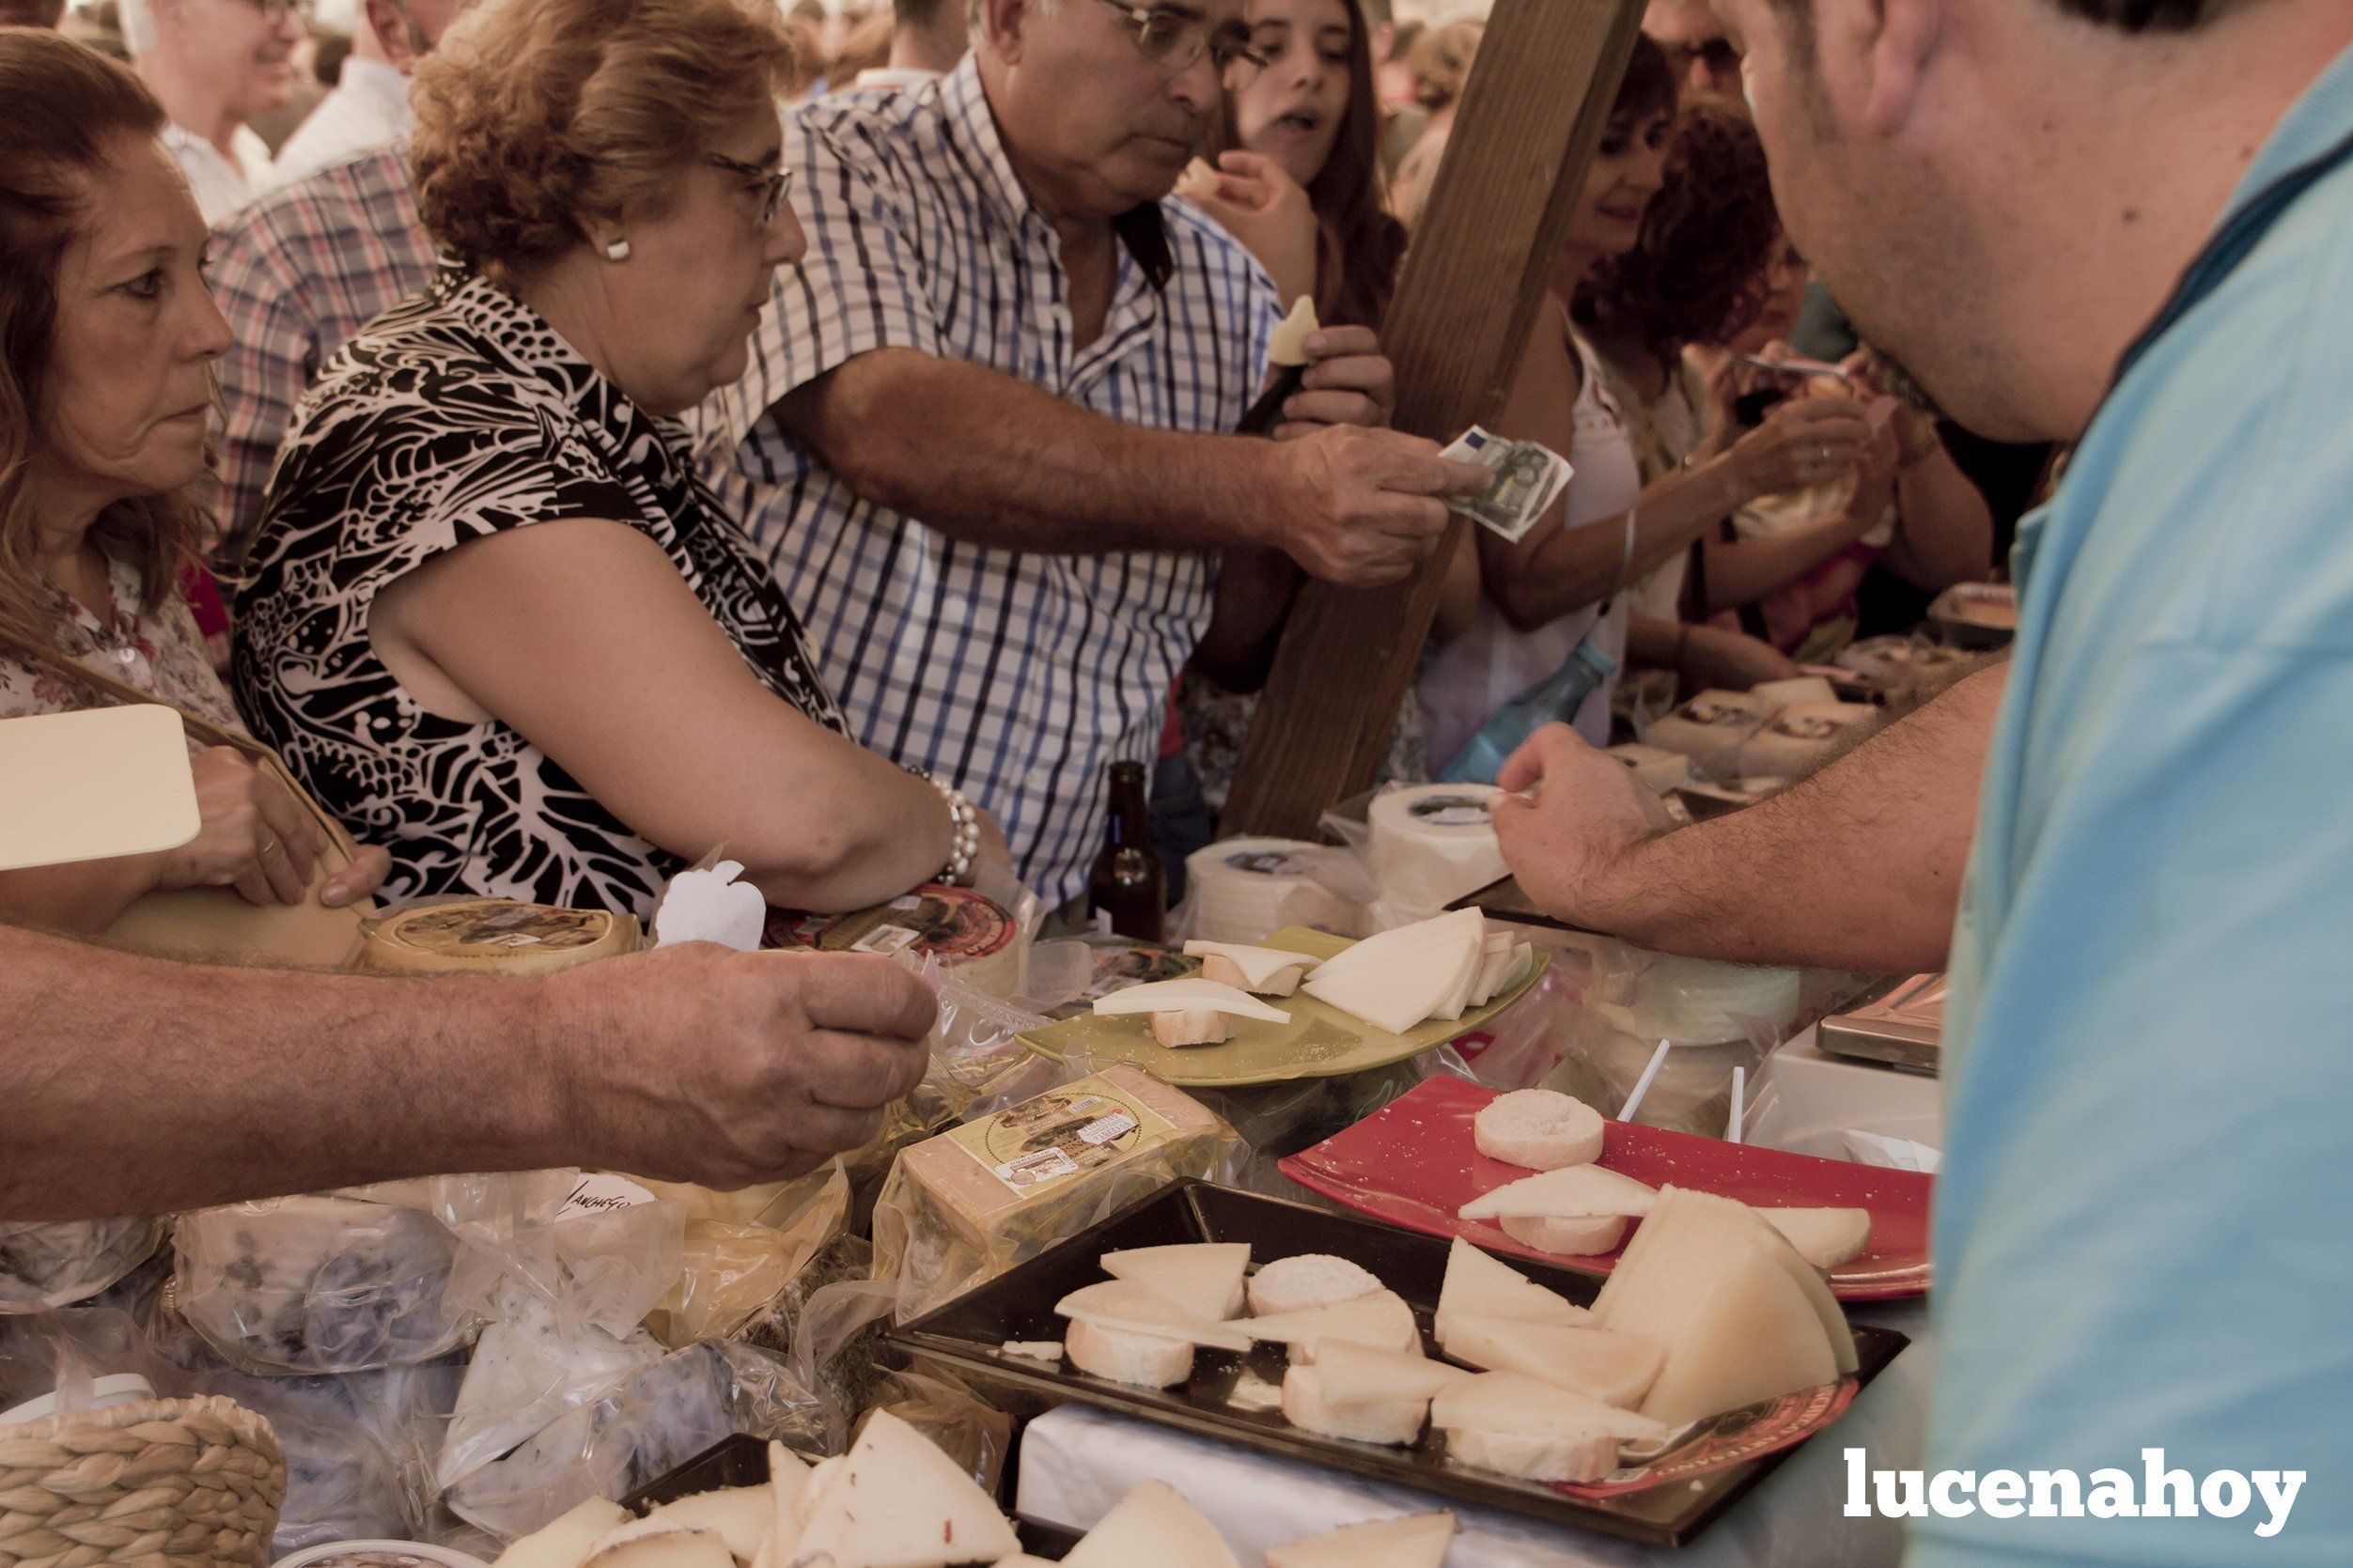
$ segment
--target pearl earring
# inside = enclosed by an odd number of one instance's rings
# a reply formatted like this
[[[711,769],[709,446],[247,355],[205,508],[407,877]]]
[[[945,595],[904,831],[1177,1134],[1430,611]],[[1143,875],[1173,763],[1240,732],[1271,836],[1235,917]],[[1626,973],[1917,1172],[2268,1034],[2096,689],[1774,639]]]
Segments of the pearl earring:
[[[630,242],[624,237],[613,241],[604,247],[604,254],[609,260],[618,262],[628,259],[631,253]]]

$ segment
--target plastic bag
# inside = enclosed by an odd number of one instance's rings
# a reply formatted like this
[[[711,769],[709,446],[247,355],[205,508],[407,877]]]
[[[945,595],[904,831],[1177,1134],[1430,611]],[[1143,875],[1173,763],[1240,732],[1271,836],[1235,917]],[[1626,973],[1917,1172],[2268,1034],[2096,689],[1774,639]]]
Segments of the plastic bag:
[[[0,1221],[0,1314],[38,1312],[88,1299],[111,1288],[156,1252],[167,1230],[161,1219],[127,1218],[83,1221],[47,1222]]]
[[[554,1302],[510,1280],[492,1308],[496,1316],[478,1339],[437,1462],[438,1485],[444,1491],[519,1446],[625,1375],[662,1359],[665,1348],[640,1327],[619,1337],[563,1313]]]
[[[996,1496],[1012,1446],[1013,1418],[993,1406],[945,1366],[918,1357],[911,1367],[885,1374],[886,1397],[875,1405],[917,1429],[953,1459],[990,1495]]]
[[[207,1342],[237,1366],[263,1374],[347,1373],[428,1361],[466,1342],[480,1323],[465,1294],[451,1290],[462,1249],[452,1230],[430,1213],[351,1196],[322,1195],[281,1198],[192,1212],[177,1221],[176,1308]]]
[[[510,1281],[557,1308],[567,1328],[577,1323],[616,1338],[628,1336],[678,1282],[682,1263],[683,1208],[627,1176],[555,1169],[436,1178],[430,1186],[436,1214],[466,1250],[452,1279],[452,1300],[489,1317]]]
[[[745,1337],[775,1315],[786,1291],[813,1259],[844,1232],[851,1197],[847,1173],[838,1158],[803,1178],[727,1192],[683,1185],[647,1181],[643,1185],[679,1206],[685,1216],[680,1274],[677,1283],[647,1315],[646,1328],[674,1350],[709,1339]]]
[[[508,1454],[472,1472],[445,1496],[455,1514],[506,1542],[538,1529],[590,1497],[621,1498],[732,1434],[743,1433],[803,1449],[814,1448],[823,1431],[818,1401],[794,1378],[781,1358],[747,1345],[723,1342],[698,1345],[666,1356],[618,1379],[584,1404],[568,1412]]]
[[[905,1150],[895,1163],[876,1203],[873,1220],[876,1279],[896,1281],[896,1315],[902,1324],[983,1282],[1174,1180],[1189,1176],[1233,1182],[1246,1149],[1231,1126],[1196,1100],[1123,1063],[1073,1080]]]

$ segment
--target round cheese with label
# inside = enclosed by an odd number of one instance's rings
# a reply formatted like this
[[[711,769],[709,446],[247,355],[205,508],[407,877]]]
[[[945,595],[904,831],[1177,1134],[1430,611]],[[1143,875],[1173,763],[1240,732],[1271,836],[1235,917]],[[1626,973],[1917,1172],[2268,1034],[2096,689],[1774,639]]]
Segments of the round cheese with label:
[[[360,967],[382,971],[411,973],[543,974],[638,949],[644,942],[636,918],[601,910],[569,909],[503,899],[467,899],[407,908],[364,923]]]
[[[771,909],[767,926],[766,946],[889,955],[907,951],[935,956],[967,984],[997,997],[1011,995],[1021,980],[1019,929],[1011,914],[974,889],[925,883],[882,906],[834,916]]]

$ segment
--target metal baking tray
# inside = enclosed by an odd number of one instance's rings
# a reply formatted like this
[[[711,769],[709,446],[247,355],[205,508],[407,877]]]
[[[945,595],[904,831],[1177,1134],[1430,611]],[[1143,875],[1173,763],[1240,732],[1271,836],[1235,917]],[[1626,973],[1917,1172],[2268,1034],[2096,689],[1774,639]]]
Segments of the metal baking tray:
[[[1940,1070],[1942,1025],[1949,979],[1941,972],[1903,978],[1860,1005],[1822,1019],[1817,1039],[1824,1053],[1889,1064],[1908,1071],[1934,1076]]]
[[[1426,1327],[1442,1282],[1448,1242],[1351,1216],[1194,1180],[1165,1188],[968,1294],[885,1336],[901,1349],[943,1362],[996,1403],[1038,1409],[1074,1401],[1345,1472],[1656,1545],[1681,1546],[1795,1452],[1790,1446],[1612,1497],[1594,1498],[1448,1464],[1442,1434],[1429,1433],[1411,1450],[1325,1438],[1290,1426],[1275,1407],[1254,1407],[1279,1385],[1287,1360],[1280,1345],[1260,1345],[1248,1357],[1205,1348],[1197,1351],[1191,1382],[1168,1390],[1134,1388],[1002,1351],[1004,1341],[1062,1340],[1067,1325],[1052,1309],[1066,1294],[1104,1278],[1097,1259],[1114,1249],[1203,1241],[1248,1241],[1258,1262],[1308,1251],[1336,1254],[1370,1269],[1408,1301]],[[1868,1385],[1909,1342],[1893,1330],[1858,1326],[1859,1386]],[[1514,1260],[1513,1266],[1576,1303],[1590,1304],[1603,1281],[1567,1270]],[[1759,1407],[1712,1418],[1693,1438],[1718,1441],[1746,1431]]]

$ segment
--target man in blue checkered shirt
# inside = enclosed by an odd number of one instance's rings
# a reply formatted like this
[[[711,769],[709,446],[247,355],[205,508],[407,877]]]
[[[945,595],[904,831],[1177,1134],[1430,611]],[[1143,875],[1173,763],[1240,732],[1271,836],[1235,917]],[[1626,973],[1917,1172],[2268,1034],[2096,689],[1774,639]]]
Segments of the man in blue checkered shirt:
[[[785,157],[810,246],[802,265],[779,273],[747,377],[707,409],[709,472],[771,559],[860,738],[884,753],[958,784],[1004,823],[1020,873],[1051,907],[1076,897],[1101,841],[1107,764],[1154,756],[1172,679],[1190,658],[1215,674],[1254,661],[1278,629],[1301,571],[1350,586],[1396,581],[1437,545],[1447,520],[1440,497],[1483,489],[1484,471],[1439,458],[1436,444],[1386,430],[1391,370],[1368,330],[1328,330],[1309,342],[1314,364],[1271,442],[1228,434],[1264,384],[1269,334],[1281,308],[1265,273],[1236,240],[1169,191],[1219,114],[1223,82],[1253,69],[1239,0],[977,0],[973,54],[943,81],[913,93],[829,96],[788,125]]]

